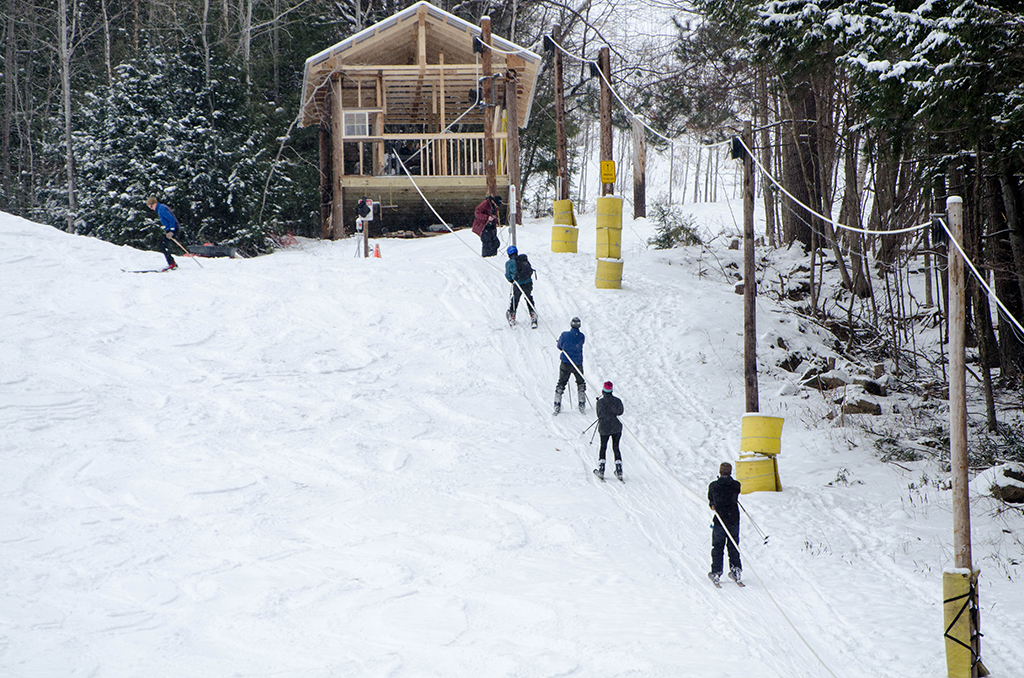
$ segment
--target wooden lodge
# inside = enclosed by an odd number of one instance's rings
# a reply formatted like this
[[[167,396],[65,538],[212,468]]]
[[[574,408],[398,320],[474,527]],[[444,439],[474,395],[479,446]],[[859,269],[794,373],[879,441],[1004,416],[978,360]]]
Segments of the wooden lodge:
[[[442,222],[426,202],[453,228],[471,225],[474,207],[488,195],[488,159],[492,159],[494,190],[507,203],[510,183],[518,183],[518,164],[512,163],[512,180],[509,175],[509,154],[518,156],[518,129],[528,123],[541,56],[491,34],[487,18],[477,27],[426,2],[420,2],[306,60],[300,125],[320,125],[321,217],[323,238],[337,238],[354,231],[355,205],[362,196],[371,197],[381,208],[372,225],[375,231],[421,228]],[[482,54],[490,53],[490,64],[483,63]],[[485,138],[494,138],[490,150],[486,147]]]

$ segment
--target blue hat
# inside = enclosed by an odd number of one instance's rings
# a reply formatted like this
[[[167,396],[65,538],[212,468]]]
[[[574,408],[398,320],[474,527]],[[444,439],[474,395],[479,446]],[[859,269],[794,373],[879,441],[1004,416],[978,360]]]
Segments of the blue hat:
[[[507,253],[510,257],[511,256],[517,255],[518,251],[516,246],[509,246],[507,249]]]

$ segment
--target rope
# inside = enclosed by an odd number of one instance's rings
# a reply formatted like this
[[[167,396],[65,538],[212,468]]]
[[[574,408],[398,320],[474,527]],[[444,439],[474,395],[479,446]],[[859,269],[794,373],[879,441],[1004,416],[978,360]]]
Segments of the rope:
[[[758,168],[760,172],[794,202],[812,214],[840,229],[864,235],[875,235],[886,236],[919,231],[931,226],[931,222],[902,229],[883,231],[876,231],[844,225],[827,216],[821,214],[801,201],[790,193],[763,165],[741,137],[736,137]]]

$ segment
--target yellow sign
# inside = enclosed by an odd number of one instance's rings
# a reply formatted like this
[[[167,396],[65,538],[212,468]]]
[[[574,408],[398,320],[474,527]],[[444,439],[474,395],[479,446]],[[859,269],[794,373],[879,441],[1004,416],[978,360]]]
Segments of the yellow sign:
[[[612,184],[616,182],[615,162],[610,160],[608,161],[601,161],[600,165],[601,179],[601,183],[606,184]]]

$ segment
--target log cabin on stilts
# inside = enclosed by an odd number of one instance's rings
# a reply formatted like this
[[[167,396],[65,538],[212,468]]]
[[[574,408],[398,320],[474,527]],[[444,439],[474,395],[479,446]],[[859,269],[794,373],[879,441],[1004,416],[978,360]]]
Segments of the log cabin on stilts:
[[[510,183],[518,183],[518,161],[510,162],[510,152],[518,154],[518,129],[508,130],[508,121],[518,121],[518,128],[527,126],[541,60],[540,55],[491,34],[488,18],[477,27],[426,2],[419,2],[306,60],[300,125],[319,125],[321,189],[321,237],[335,239],[354,232],[355,207],[360,197],[369,196],[384,209],[372,222],[374,230],[417,230],[442,222],[433,210],[453,228],[470,226],[475,206],[488,195],[500,195],[507,205]]]

